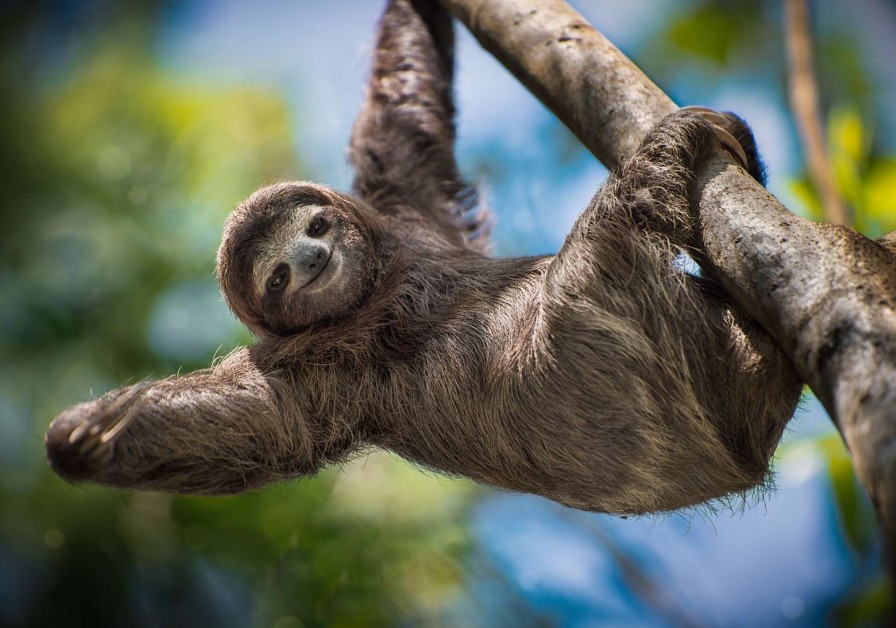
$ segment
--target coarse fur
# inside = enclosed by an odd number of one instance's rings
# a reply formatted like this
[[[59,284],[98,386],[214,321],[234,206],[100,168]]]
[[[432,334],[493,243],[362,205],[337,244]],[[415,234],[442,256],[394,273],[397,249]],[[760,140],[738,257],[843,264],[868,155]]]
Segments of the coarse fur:
[[[801,385],[789,362],[756,323],[735,308],[711,280],[682,272],[673,261],[694,242],[691,189],[702,164],[720,151],[719,130],[696,112],[671,114],[646,138],[635,156],[612,175],[578,219],[557,256],[493,260],[486,256],[488,219],[460,178],[453,155],[455,134],[451,90],[453,39],[450,17],[433,0],[391,0],[382,19],[370,83],[351,141],[350,158],[357,172],[353,196],[310,183],[283,183],[257,191],[228,218],[218,262],[222,291],[231,308],[259,337],[257,344],[235,351],[210,369],[121,389],[69,409],[56,418],[46,437],[49,462],[64,477],[130,488],[205,494],[233,493],[312,473],[375,445],[425,466],[505,489],[535,493],[576,508],[613,513],[646,513],[680,508],[756,486],[767,477],[768,461],[799,398]],[[726,129],[743,144],[752,175],[762,176],[751,133],[738,117],[726,115]],[[332,272],[313,266],[320,258],[318,246],[340,263]],[[328,212],[327,232],[309,226],[320,212]]]

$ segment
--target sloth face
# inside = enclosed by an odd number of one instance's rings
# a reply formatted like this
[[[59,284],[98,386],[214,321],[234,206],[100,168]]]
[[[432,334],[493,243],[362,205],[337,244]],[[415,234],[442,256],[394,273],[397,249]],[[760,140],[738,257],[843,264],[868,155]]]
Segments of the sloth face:
[[[377,227],[372,212],[356,199],[318,185],[303,183],[287,183],[259,190],[237,208],[227,220],[222,244],[218,254],[218,274],[222,291],[231,309],[254,332],[263,336],[289,336],[317,322],[337,320],[351,313],[373,289],[381,267],[375,246]]]

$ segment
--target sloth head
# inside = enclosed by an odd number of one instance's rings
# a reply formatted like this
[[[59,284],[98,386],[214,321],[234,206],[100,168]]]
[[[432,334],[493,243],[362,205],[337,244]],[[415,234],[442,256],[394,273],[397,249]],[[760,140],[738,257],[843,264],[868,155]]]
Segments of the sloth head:
[[[260,189],[237,207],[227,219],[217,258],[217,273],[222,293],[230,308],[251,331],[261,336],[289,336],[319,321],[339,320],[354,311],[373,290],[382,270],[382,259],[377,250],[383,229],[373,211],[356,198],[313,183],[289,182]]]

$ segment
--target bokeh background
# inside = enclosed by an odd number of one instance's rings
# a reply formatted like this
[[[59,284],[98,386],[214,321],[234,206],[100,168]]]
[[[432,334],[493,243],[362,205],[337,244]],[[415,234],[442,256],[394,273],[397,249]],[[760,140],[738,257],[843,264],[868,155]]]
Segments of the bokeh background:
[[[868,503],[837,435],[815,400],[808,393],[776,458],[775,490],[751,498],[660,517],[621,519],[575,512],[535,497],[512,495],[427,473],[386,454],[371,454],[341,469],[237,498],[195,499],[69,485],[48,472],[42,453],[43,432],[54,414],[75,403],[137,379],[208,366],[212,358],[252,339],[228,312],[217,291],[212,265],[224,218],[234,205],[262,183],[297,178],[347,186],[346,141],[359,103],[380,2],[372,0],[94,2],[9,0],[0,6],[0,469],[0,626],[84,626],[457,626],[878,625],[892,605],[881,566],[880,538]],[[805,173],[786,96],[781,4],[777,1],[583,0],[573,3],[678,101],[736,110],[752,122],[771,171],[770,188],[794,211],[817,219],[820,210]],[[481,183],[498,219],[493,238],[498,255],[552,253],[606,173],[561,125],[461,30],[459,34],[459,157],[464,173]],[[896,229],[896,6],[883,0],[814,2],[820,86],[835,173],[857,228],[873,237]]]

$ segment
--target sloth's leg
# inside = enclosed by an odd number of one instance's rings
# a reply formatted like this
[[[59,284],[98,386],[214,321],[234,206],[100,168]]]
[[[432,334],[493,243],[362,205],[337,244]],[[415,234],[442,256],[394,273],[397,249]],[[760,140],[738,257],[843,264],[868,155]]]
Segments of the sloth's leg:
[[[761,327],[732,307],[725,294],[707,279],[694,277],[674,267],[677,254],[693,241],[691,190],[701,164],[724,148],[714,125],[703,114],[684,111],[670,115],[648,135],[633,158],[613,174],[580,217],[548,269],[544,281],[536,346],[550,353],[550,360],[542,359],[556,373],[573,373],[572,383],[559,387],[555,403],[591,408],[602,433],[619,430],[605,461],[619,460],[622,471],[637,471],[641,484],[625,494],[644,500],[610,508],[635,512],[671,508],[756,485],[766,476],[769,458],[799,398],[801,385],[792,367]]]
[[[619,169],[613,172],[577,221],[552,265],[549,279],[560,284],[573,280],[566,273],[576,274],[586,265],[592,269],[607,269],[606,285],[611,288],[618,273],[614,273],[611,260],[617,256],[627,258],[638,252],[665,274],[669,262],[678,255],[679,247],[688,248],[693,242],[693,218],[691,210],[691,193],[698,169],[711,156],[726,151],[736,163],[749,169],[752,175],[762,180],[762,168],[750,130],[735,114],[722,114],[706,109],[683,109],[666,117],[644,140],[635,155]],[[618,288],[624,291],[627,279]],[[639,264],[644,268],[646,263],[643,259]]]
[[[690,107],[669,115],[645,138],[636,154],[616,172],[612,174],[592,204],[595,211],[592,219],[619,218],[647,231],[665,236],[674,244],[686,248],[692,243],[693,223],[690,205],[691,191],[698,169],[711,156],[721,152],[726,153],[764,185],[764,169],[757,152],[752,133],[744,121],[732,113],[720,113],[700,107]],[[598,225],[591,223],[583,227],[594,228]]]
[[[88,481],[112,486],[177,493],[220,494],[244,491],[280,479],[315,472],[322,452],[313,450],[307,422],[301,417],[291,416],[280,401],[283,382],[257,370],[246,349],[242,349],[212,369],[122,388],[64,411],[52,423],[45,438],[48,463],[60,475],[74,481]]]

